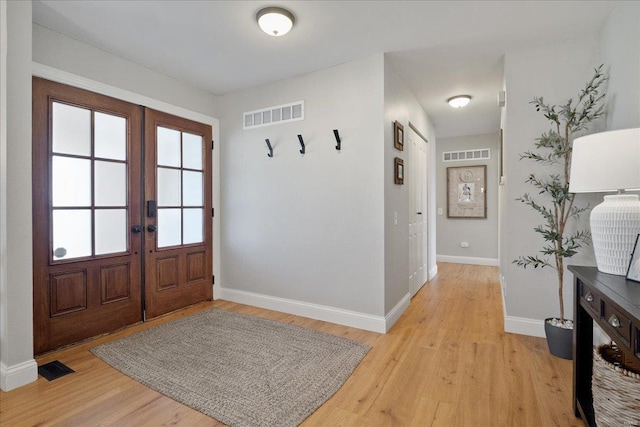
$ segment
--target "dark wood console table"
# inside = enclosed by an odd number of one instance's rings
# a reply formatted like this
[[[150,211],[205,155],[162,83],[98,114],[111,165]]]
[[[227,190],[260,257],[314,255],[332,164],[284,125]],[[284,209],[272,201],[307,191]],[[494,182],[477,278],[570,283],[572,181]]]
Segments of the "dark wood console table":
[[[640,283],[627,280],[624,277],[601,273],[594,267],[568,266],[574,277],[574,331],[573,338],[574,366],[573,373],[573,405],[576,416],[581,416],[590,427],[595,427],[591,386],[593,359],[593,321],[598,324],[625,354],[626,365],[635,370],[640,369]]]

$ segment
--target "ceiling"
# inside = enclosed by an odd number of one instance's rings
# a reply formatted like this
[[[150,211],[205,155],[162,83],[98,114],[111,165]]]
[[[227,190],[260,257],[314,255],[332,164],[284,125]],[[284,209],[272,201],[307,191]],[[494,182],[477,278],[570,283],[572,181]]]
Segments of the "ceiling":
[[[559,40],[596,34],[617,2],[607,1],[238,1],[119,1],[33,0],[33,19],[35,23],[217,95],[221,95],[253,87],[384,52],[409,86],[432,120],[438,138],[497,132],[500,118],[496,97],[502,86],[503,73],[502,60],[504,53],[514,49],[548,44]],[[288,36],[272,37],[262,33],[254,19],[257,11],[266,6],[283,6],[296,16],[296,24]],[[457,111],[446,104],[446,99],[456,94],[468,94],[474,97],[470,105]]]

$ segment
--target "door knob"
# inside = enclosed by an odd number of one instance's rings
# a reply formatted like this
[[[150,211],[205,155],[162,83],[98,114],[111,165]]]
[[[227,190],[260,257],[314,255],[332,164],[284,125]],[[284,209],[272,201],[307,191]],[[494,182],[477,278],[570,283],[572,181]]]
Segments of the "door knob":
[[[157,230],[157,226],[152,224],[147,226],[147,231],[150,232],[155,232]]]
[[[134,233],[139,233],[143,231],[143,227],[140,225],[134,225],[131,230]]]

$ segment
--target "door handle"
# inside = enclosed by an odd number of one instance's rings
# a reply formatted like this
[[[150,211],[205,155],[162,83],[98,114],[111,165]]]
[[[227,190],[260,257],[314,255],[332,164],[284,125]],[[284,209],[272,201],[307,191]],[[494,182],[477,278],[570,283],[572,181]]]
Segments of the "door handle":
[[[131,230],[134,233],[139,233],[143,231],[143,227],[140,225],[134,225]]]
[[[417,212],[417,215],[422,215],[422,212]]]
[[[150,232],[155,232],[157,230],[157,226],[152,224],[151,224],[147,226],[147,231]]]
[[[156,217],[157,205],[155,200],[150,200],[148,201],[147,202],[147,216],[150,217]]]

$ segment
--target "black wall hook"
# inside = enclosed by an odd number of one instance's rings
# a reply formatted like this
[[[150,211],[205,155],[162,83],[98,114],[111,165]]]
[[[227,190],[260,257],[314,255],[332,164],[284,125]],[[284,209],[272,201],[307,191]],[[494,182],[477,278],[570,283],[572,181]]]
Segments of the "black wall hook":
[[[299,140],[300,144],[302,148],[300,151],[301,154],[305,154],[305,145],[301,134],[298,134],[297,136]]]
[[[337,141],[336,150],[341,150],[341,140],[339,134],[338,129],[334,129],[333,131],[336,141]]]
[[[265,141],[267,145],[269,150],[268,157],[272,158],[273,156],[273,149],[270,142],[268,138],[264,140]]]

